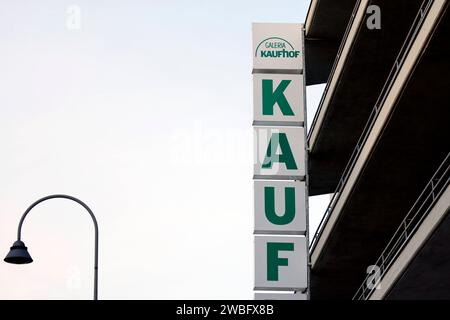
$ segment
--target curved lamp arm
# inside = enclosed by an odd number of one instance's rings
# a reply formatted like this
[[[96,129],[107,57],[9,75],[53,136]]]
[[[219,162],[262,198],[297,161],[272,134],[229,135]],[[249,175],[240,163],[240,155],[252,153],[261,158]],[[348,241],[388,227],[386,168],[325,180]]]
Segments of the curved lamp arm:
[[[98,290],[98,226],[97,221],[92,211],[85,203],[78,199],[74,197],[68,195],[60,194],[53,195],[47,196],[38,200],[31,205],[27,209],[22,216],[20,221],[18,227],[17,237],[20,242],[21,238],[21,231],[23,223],[25,218],[32,209],[39,204],[47,200],[58,198],[61,198],[71,200],[79,204],[85,208],[88,212],[93,220],[95,231],[95,250],[94,273],[94,300],[97,300]]]

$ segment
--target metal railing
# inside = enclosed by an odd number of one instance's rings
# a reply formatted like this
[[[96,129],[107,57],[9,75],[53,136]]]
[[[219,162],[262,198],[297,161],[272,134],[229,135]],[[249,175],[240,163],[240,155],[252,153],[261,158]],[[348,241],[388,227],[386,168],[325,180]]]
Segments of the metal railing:
[[[331,81],[334,76],[338,63],[347,40],[357,12],[361,2],[361,0],[358,0],[353,10],[345,31],[337,53],[329,76],[325,87],[324,92],[319,103],[319,106],[312,121],[308,135],[308,139],[309,139],[316,124],[319,114],[322,109],[326,94],[328,92]]]
[[[376,281],[381,281],[382,278],[404,248],[433,207],[435,203],[442,193],[448,186],[450,182],[450,151],[413,205],[376,262],[375,265],[380,268],[380,278]],[[372,293],[376,288],[376,284],[367,286],[370,275],[367,276],[353,297],[354,300],[364,300],[370,297]]]
[[[378,98],[369,116],[368,120],[358,141],[343,172],[333,195],[310,244],[310,252],[313,251],[334,208],[342,192],[357,161],[361,151],[373,127],[381,109],[405,60],[407,55],[426,16],[434,0],[424,0],[421,5],[403,44]]]

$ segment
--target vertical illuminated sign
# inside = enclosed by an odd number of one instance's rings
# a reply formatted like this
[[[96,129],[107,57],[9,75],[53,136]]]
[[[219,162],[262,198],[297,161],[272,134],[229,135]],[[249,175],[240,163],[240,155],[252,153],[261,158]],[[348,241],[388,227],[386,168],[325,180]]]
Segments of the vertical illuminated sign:
[[[254,138],[254,211],[255,255],[255,297],[275,299],[308,299],[309,276],[308,267],[308,245],[307,164],[305,119],[306,115],[305,100],[303,24],[253,23],[253,116]]]

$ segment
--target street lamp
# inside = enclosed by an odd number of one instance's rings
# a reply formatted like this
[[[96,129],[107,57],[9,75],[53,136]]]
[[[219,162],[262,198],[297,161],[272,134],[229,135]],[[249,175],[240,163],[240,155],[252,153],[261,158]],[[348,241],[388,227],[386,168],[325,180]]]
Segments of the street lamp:
[[[24,220],[28,213],[37,205],[44,201],[57,198],[61,198],[71,200],[76,202],[82,206],[87,210],[91,217],[93,221],[95,230],[95,250],[94,273],[94,300],[97,300],[98,286],[98,227],[96,219],[92,211],[85,203],[78,199],[74,197],[66,195],[60,194],[55,195],[51,195],[40,199],[35,202],[26,210],[22,216],[18,226],[17,239],[14,243],[4,260],[5,262],[15,264],[24,264],[31,263],[33,260],[27,250],[27,248],[21,240],[21,231]]]

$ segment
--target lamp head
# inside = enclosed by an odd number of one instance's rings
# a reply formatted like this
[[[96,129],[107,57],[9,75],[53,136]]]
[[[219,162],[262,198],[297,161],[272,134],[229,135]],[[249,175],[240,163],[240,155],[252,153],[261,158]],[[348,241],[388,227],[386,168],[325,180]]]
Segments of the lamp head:
[[[19,240],[18,240],[14,242],[14,243],[6,257],[4,259],[5,262],[15,264],[27,264],[32,262],[33,260],[27,250],[27,248],[23,242]]]

